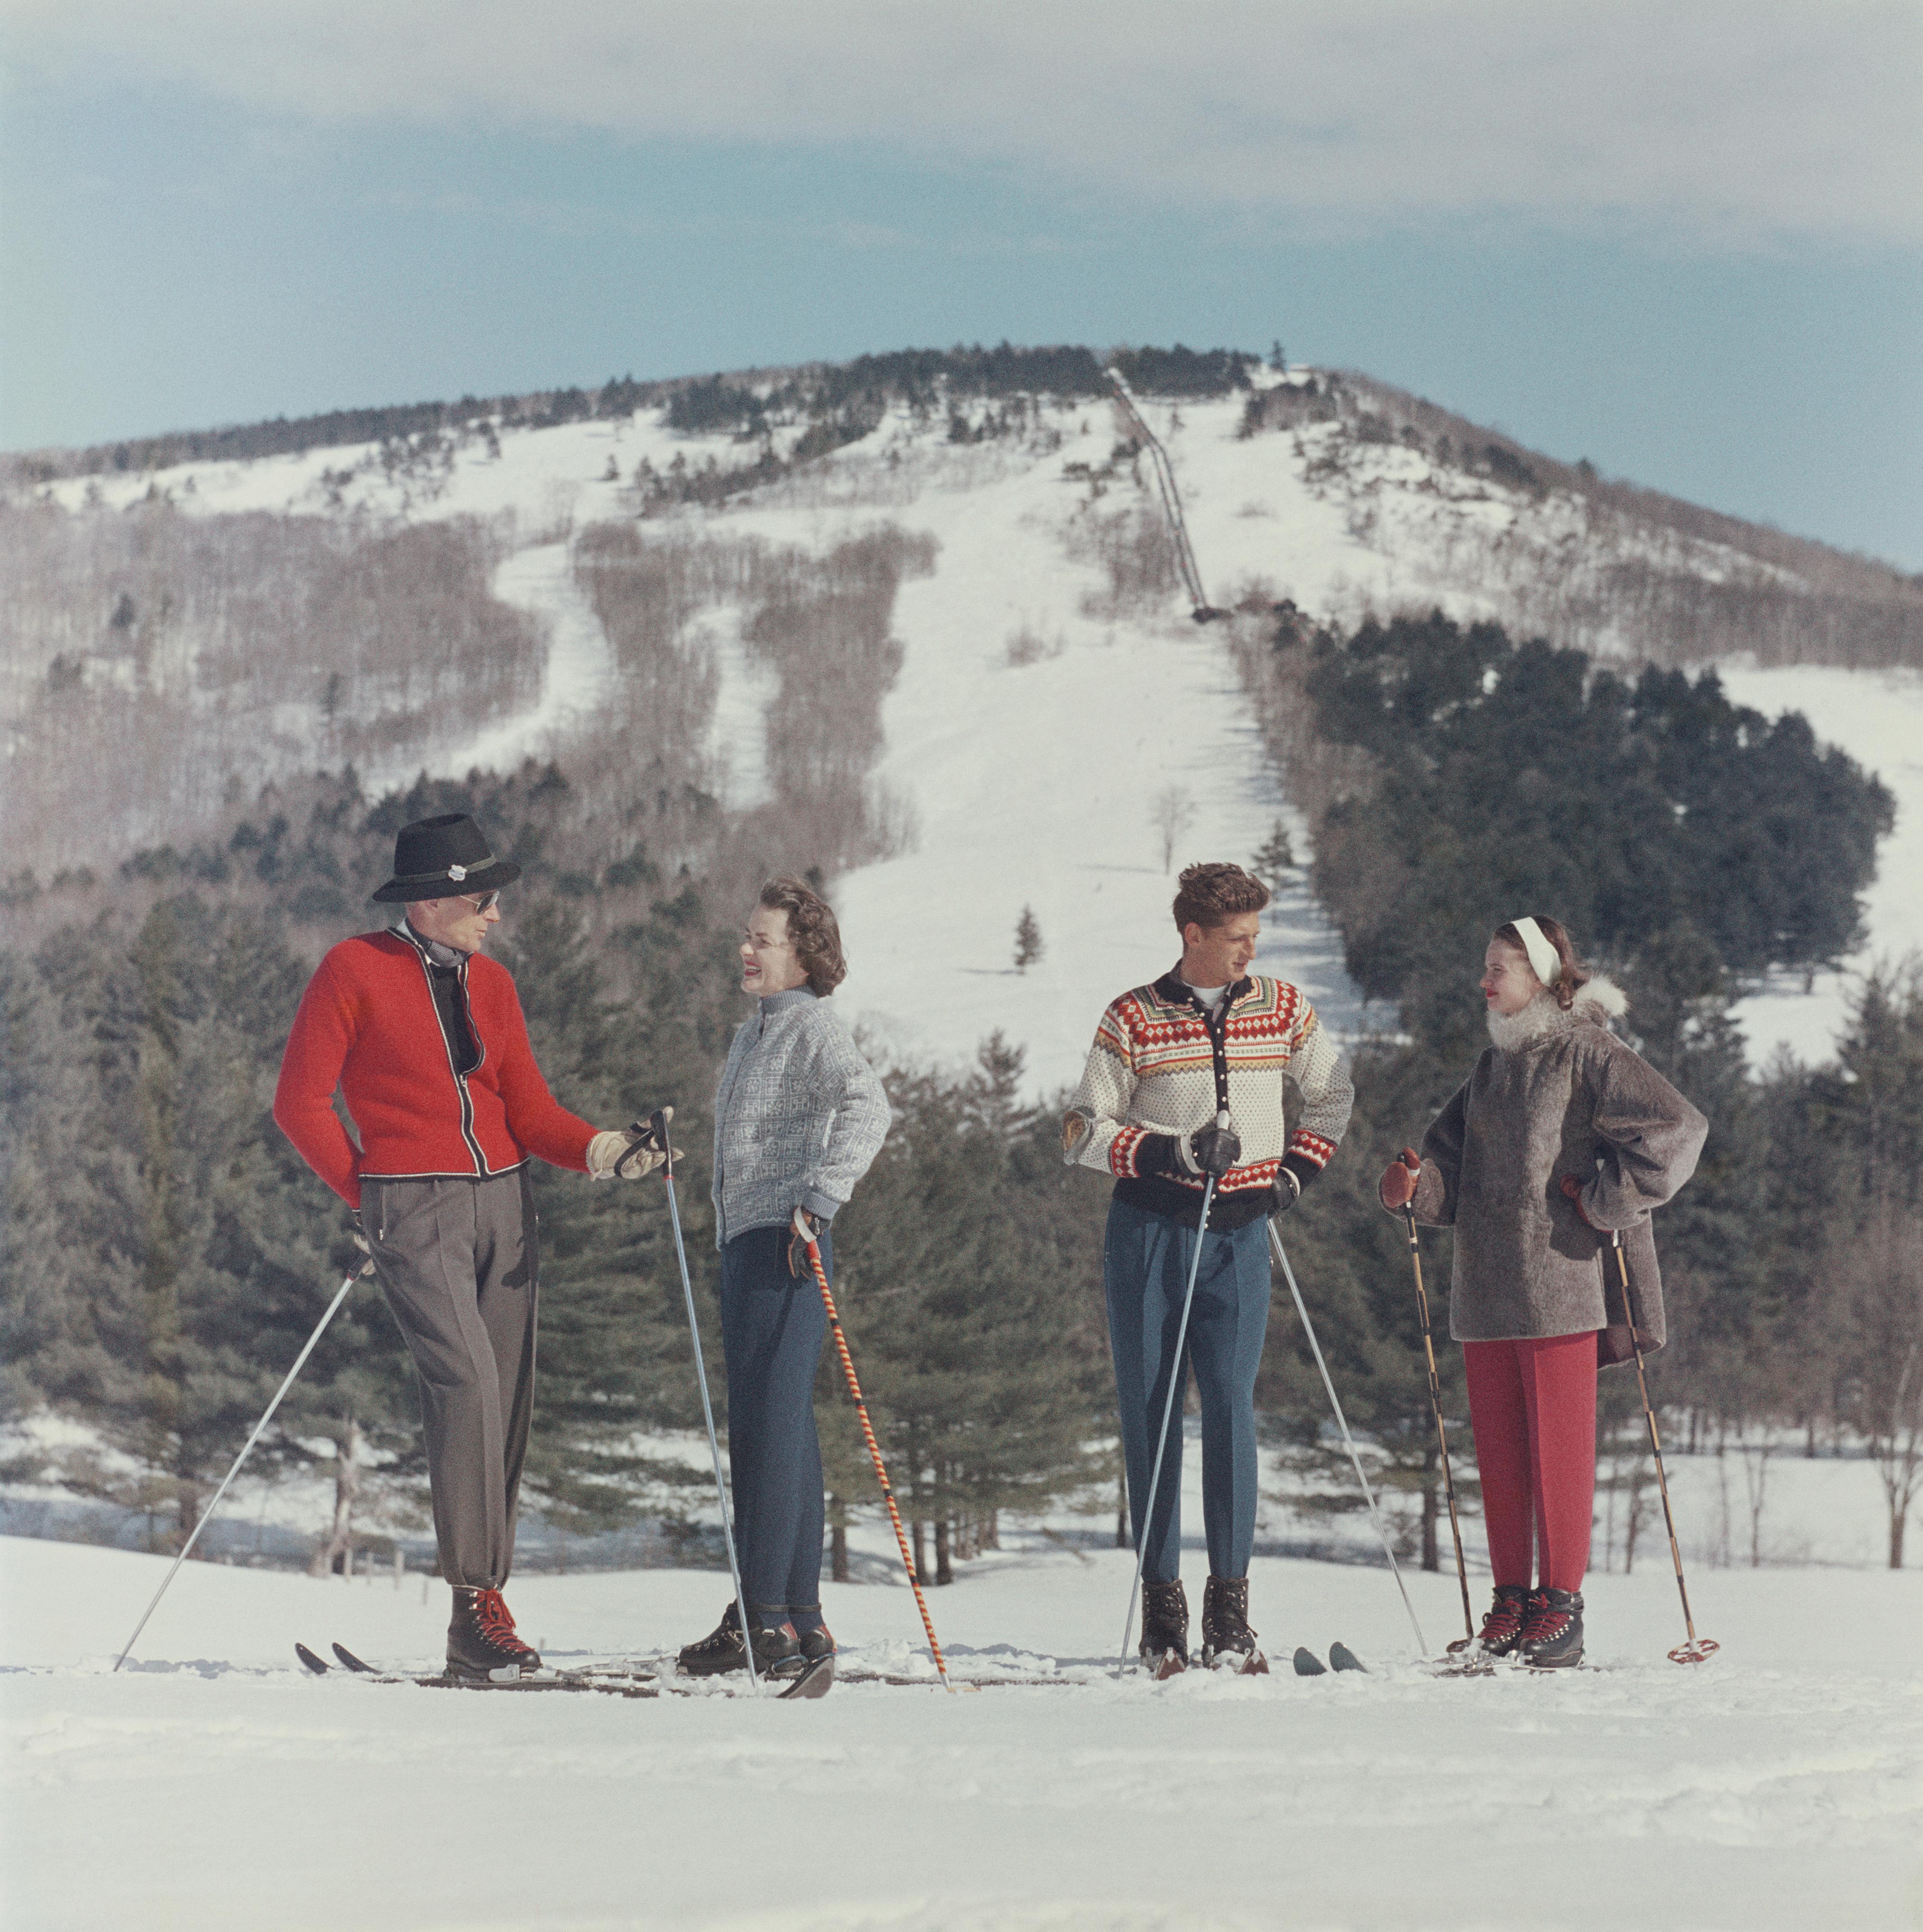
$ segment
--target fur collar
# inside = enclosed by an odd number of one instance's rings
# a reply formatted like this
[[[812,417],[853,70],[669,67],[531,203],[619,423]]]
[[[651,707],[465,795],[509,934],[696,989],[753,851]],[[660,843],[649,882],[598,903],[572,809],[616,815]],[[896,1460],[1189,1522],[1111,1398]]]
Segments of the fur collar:
[[[1566,1011],[1558,1004],[1552,992],[1544,988],[1520,1012],[1505,1016],[1490,1010],[1486,1016],[1489,1034],[1493,1046],[1502,1051],[1518,1052],[1568,1032],[1582,1022],[1602,1026],[1626,1012],[1626,997],[1611,980],[1598,974],[1579,989],[1570,1009]]]

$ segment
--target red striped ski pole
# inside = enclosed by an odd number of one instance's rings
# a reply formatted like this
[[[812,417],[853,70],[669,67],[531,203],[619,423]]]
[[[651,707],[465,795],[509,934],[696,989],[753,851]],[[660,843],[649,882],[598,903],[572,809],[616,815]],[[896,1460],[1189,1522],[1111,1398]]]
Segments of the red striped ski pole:
[[[1667,1652],[1670,1660],[1681,1664],[1700,1664],[1720,1648],[1717,1640],[1698,1636],[1694,1627],[1655,1418],[1647,1384],[1643,1354],[1636,1324],[1625,1247],[1620,1230],[1612,1230],[1610,1236],[1622,1292],[1624,1312],[1636,1366],[1638,1384],[1657,1475],[1675,1574],[1685,1621],[1687,1641]]]
[[[932,1656],[944,1686],[952,1694],[956,1688],[948,1675],[878,1443],[874,1432],[816,1241],[807,1241],[807,1250],[860,1423],[896,1534],[906,1572],[912,1588]]]

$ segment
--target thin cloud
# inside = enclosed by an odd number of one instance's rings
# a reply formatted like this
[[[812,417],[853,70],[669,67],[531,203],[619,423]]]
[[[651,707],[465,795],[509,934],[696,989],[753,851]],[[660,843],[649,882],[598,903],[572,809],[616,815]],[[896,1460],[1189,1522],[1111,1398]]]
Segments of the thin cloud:
[[[1375,225],[1486,215],[1634,225],[1740,247],[1804,236],[1910,244],[1923,239],[1923,12],[1908,0],[1294,0],[1028,3],[982,0],[964,9],[844,0],[779,6],[729,0],[10,0],[10,54],[16,80],[181,86],[294,119],[602,130],[623,138],[789,146],[868,142],[934,163],[989,160],[1038,169],[1085,188],[1324,225]]]

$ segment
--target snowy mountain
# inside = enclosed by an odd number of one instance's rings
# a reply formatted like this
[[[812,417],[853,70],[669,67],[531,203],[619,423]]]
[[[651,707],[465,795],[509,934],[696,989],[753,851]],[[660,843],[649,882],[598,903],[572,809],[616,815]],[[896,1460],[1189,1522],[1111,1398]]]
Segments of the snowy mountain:
[[[669,537],[712,533],[819,552],[884,522],[936,540],[934,570],[902,584],[893,617],[904,661],[884,704],[871,794],[890,822],[892,856],[851,870],[836,885],[854,973],[843,996],[878,1046],[921,1058],[961,1060],[993,1030],[1024,1047],[1038,1091],[1075,1076],[1102,999],[1168,963],[1172,872],[1192,856],[1249,858],[1279,820],[1305,861],[1309,836],[1241,703],[1228,626],[1197,626],[1171,578],[1154,500],[1105,401],[1043,396],[926,406],[902,400],[834,430],[793,412],[704,434],[670,427],[671,397],[543,428],[473,420],[454,430],[275,456],[16,479],[14,499],[98,518],[163,500],[196,519],[265,512],[363,530],[461,523],[486,531],[494,596],[538,626],[537,667],[469,730],[442,705],[432,729],[399,724],[362,772],[368,787],[568,751],[609,697],[616,661],[572,562],[580,532],[612,521]],[[1598,479],[1359,376],[1256,370],[1226,394],[1142,399],[1172,462],[1210,598],[1262,613],[1278,598],[1333,621],[1436,605],[1618,658],[1720,664],[1732,696],[1769,714],[1792,706],[1893,788],[1900,813],[1869,907],[1869,958],[1923,944],[1923,679],[1915,669],[1923,589],[1885,567]],[[758,801],[777,689],[723,598],[692,630],[712,674],[706,752],[726,804]],[[1387,1022],[1364,1010],[1299,869],[1271,910],[1259,966],[1297,979],[1341,1030]],[[1842,1015],[1847,973],[1767,992],[1745,1006],[1753,1052],[1821,1056]],[[276,705],[271,759],[308,764],[326,721],[298,700]],[[8,654],[15,694],[49,676],[44,647],[24,638]],[[1018,972],[1014,932],[1025,909],[1040,926],[1041,957]],[[78,646],[68,676],[106,675]]]

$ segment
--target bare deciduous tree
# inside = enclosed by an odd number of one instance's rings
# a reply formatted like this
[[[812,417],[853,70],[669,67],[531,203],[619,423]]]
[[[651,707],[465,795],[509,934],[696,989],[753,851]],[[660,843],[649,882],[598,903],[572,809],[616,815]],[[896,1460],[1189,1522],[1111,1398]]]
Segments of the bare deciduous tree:
[[[1192,797],[1186,788],[1172,783],[1156,794],[1151,806],[1150,822],[1161,838],[1162,865],[1166,873],[1172,869],[1174,855],[1178,842],[1193,824],[1196,813]]]
[[[1867,1444],[1882,1483],[1888,1510],[1889,1567],[1903,1567],[1905,1531],[1910,1509],[1923,1491],[1923,1214],[1886,1196],[1875,1202],[1860,1228],[1840,1246],[1838,1269],[1848,1296],[1852,1360],[1846,1366],[1850,1418]]]

